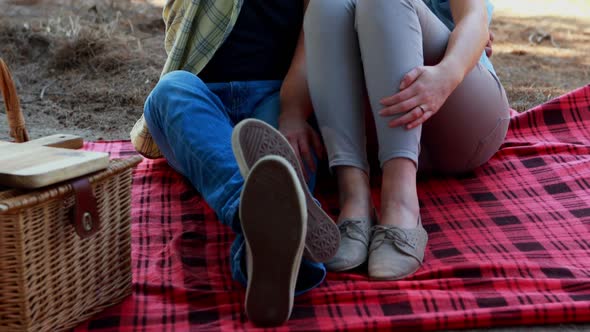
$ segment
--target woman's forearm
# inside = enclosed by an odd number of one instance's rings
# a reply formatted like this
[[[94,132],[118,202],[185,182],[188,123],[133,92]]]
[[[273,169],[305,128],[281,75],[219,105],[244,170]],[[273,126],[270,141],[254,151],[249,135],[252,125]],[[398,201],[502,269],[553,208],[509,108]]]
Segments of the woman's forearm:
[[[447,48],[445,55],[439,65],[450,73],[454,82],[458,85],[472,68],[476,65],[482,55],[489,36],[487,10],[483,1],[479,0],[451,0],[451,8],[456,25],[450,36]]]

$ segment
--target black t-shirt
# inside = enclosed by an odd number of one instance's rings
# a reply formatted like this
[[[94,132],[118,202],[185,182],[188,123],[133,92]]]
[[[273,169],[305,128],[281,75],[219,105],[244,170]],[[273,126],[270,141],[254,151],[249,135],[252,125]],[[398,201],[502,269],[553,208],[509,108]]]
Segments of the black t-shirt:
[[[288,71],[301,29],[304,11],[302,0],[245,0],[234,28],[224,43],[198,76],[205,82],[218,82],[268,80],[282,80]]]

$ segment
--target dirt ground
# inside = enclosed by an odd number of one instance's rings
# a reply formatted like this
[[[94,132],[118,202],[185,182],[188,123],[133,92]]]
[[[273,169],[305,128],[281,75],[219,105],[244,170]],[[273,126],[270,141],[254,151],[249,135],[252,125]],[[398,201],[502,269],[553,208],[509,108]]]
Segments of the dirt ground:
[[[157,4],[163,0],[135,0],[131,1],[99,0],[0,0],[0,56],[7,62],[13,73],[30,134],[33,138],[60,132],[80,135],[89,140],[128,139],[128,132],[141,113],[144,99],[156,83],[165,58],[163,43],[164,24],[161,20],[161,8]],[[561,16],[553,9],[527,17],[524,2],[534,7],[530,0],[519,0],[520,8],[512,9],[509,1],[496,0],[497,4],[492,29],[496,35],[493,59],[499,76],[505,86],[513,108],[522,111],[590,82],[590,6],[583,0],[560,1],[557,8],[573,7],[573,12]],[[8,139],[6,117],[0,114],[0,139]],[[0,113],[5,111],[0,105]]]
[[[497,10],[494,16],[492,30],[496,35],[492,60],[499,76],[507,91],[512,107],[519,111],[523,111],[574,89],[590,83],[590,0],[517,0],[492,0],[496,5]]]
[[[128,139],[130,129],[141,114],[144,100],[157,81],[166,56],[163,47],[164,25],[161,19],[161,9],[144,3],[131,3],[126,1],[26,0],[16,0],[8,2],[0,2],[0,56],[7,62],[13,74],[30,134],[33,138],[62,132],[80,135],[89,140]],[[0,139],[7,139],[7,123],[4,115],[0,113]],[[0,112],[4,112],[4,107],[0,105]]]
[[[61,132],[80,135],[87,140],[128,139],[128,132],[142,112],[143,101],[157,81],[165,58],[163,47],[164,25],[161,19],[161,8],[152,4],[163,0],[126,0],[0,0],[0,57],[7,62],[13,73],[30,134],[34,138]],[[495,33],[493,62],[506,89],[512,106],[519,111],[523,111],[590,82],[590,0],[495,0],[496,8],[492,29]],[[590,329],[590,326],[569,325],[560,327],[532,328],[536,331],[578,331]],[[8,139],[8,128],[3,103],[0,107],[0,139]],[[511,331],[531,331],[520,327]]]

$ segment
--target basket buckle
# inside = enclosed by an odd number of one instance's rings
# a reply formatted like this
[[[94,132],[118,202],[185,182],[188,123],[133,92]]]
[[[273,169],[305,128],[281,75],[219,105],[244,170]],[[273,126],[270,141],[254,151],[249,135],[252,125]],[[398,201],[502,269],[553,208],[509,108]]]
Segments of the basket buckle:
[[[87,177],[83,177],[72,182],[71,183],[74,192],[75,202],[72,213],[71,218],[74,228],[80,238],[86,238],[91,236],[99,230],[100,222],[96,199],[93,193],[91,184]]]
[[[84,212],[82,220],[82,225],[85,231],[88,232],[92,231],[93,226],[92,221],[92,217],[90,213],[88,212]]]

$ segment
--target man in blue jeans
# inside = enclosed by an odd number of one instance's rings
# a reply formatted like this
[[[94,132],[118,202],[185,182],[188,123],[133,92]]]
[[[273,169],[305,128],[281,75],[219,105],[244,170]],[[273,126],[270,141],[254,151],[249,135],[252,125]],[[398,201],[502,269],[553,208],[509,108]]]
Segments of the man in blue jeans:
[[[221,222],[231,227],[237,236],[230,253],[232,276],[246,286],[246,314],[255,324],[269,326],[281,324],[289,318],[294,295],[311,289],[323,281],[326,273],[322,263],[335,254],[339,243],[339,231],[332,221],[313,200],[304,179],[304,170],[312,181],[315,168],[314,156],[322,152],[319,134],[306,122],[312,111],[306,83],[303,44],[301,26],[307,0],[245,0],[189,1],[177,0],[167,2],[164,14],[167,25],[167,50],[169,54],[167,65],[181,58],[179,68],[164,75],[146,100],[143,119],[149,132],[140,135],[141,140],[148,137],[175,170],[187,177],[217,214]],[[231,18],[224,22],[226,36],[218,47],[208,41],[221,24],[203,28],[204,20],[214,20],[217,16]],[[177,21],[187,21],[179,16],[179,15],[202,15],[196,24],[183,24],[186,29],[178,28]],[[177,56],[176,48],[183,43],[194,46],[187,56]],[[134,144],[145,156],[156,157],[142,152],[145,142],[138,144],[135,136]]]

